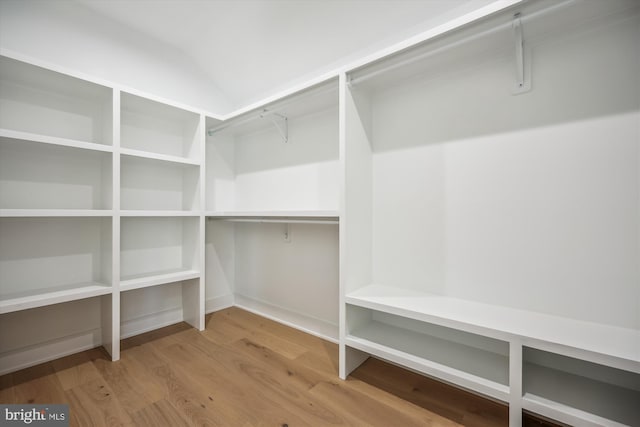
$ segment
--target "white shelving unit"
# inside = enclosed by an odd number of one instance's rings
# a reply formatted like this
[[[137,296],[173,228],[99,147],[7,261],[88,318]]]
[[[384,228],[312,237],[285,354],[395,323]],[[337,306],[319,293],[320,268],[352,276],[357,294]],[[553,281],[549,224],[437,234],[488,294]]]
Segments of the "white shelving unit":
[[[206,158],[207,274],[207,312],[233,304],[337,342],[338,262],[337,254],[339,213],[340,163],[338,132],[338,81],[333,79],[276,102],[256,109],[221,124],[209,119]]]
[[[0,60],[0,128],[4,133],[9,131],[32,134],[25,139],[39,138],[49,141],[64,142],[60,145],[90,144],[111,145],[113,136],[112,129],[112,89],[37,67],[3,56]]]
[[[120,338],[183,320],[203,330],[204,314],[233,304],[339,343],[341,379],[372,355],[509,404],[511,427],[520,426],[522,409],[571,425],[638,425],[640,334],[640,243],[639,70],[640,10],[637,1],[566,1],[538,0],[507,7],[493,3],[360,62],[224,120],[8,58],[0,57],[0,374],[102,344],[118,360]]]
[[[204,328],[204,217],[201,210],[204,205],[202,154],[204,150],[204,121],[202,115],[129,94],[123,93],[121,97],[120,198],[120,270],[121,336],[125,337],[183,320],[200,330]]]
[[[640,102],[627,88],[640,85],[637,57],[639,9],[635,2],[539,2],[526,3],[424,42],[346,73],[342,95],[346,182],[341,230],[341,378],[345,377],[371,355],[510,404],[510,426],[521,426],[523,409],[572,425],[637,425],[638,377],[640,370],[640,307],[638,229],[640,225],[638,134]],[[524,50],[516,50],[517,27],[523,30]]]
[[[0,291],[0,320],[3,332],[0,348],[0,374],[102,344],[116,361],[119,357],[119,341],[123,333],[130,336],[183,319],[200,329],[204,327],[204,292],[202,268],[204,258],[203,173],[201,154],[204,150],[204,117],[199,113],[186,111],[2,56],[0,60]],[[27,333],[22,325],[32,325],[31,317],[60,328],[52,334]],[[162,299],[181,305],[171,311]],[[139,299],[143,292],[145,301],[155,301],[148,308]],[[153,290],[159,285],[168,285],[168,290]],[[144,306],[144,313],[135,309]]]

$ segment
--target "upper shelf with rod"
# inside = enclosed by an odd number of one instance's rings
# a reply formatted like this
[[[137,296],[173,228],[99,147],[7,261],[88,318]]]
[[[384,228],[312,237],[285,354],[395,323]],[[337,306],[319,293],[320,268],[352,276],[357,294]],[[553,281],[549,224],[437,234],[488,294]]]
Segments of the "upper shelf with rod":
[[[521,3],[505,9],[490,17],[467,25],[357,68],[348,73],[348,83],[354,89],[376,91],[399,85],[407,80],[419,77],[438,77],[457,69],[473,67],[486,61],[488,57],[502,56],[513,63],[513,71],[511,80],[505,81],[505,86],[515,94],[527,90],[531,79],[536,77],[530,75],[531,62],[536,60],[528,55],[532,47],[543,41],[585,26],[605,16],[623,15],[636,6],[637,2],[630,0],[611,2],[568,0],[541,0],[537,1]]]
[[[289,140],[289,122],[299,117],[323,111],[337,106],[338,78],[332,78],[321,83],[271,103],[265,105],[243,114],[222,122],[212,119],[207,119],[207,136],[211,138],[221,133],[235,135],[248,134],[270,128],[274,129],[280,136],[283,143],[294,142]]]

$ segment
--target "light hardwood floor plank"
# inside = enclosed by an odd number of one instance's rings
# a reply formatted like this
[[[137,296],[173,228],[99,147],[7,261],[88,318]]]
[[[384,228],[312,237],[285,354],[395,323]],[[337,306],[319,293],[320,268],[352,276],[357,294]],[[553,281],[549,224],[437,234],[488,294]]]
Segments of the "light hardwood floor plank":
[[[70,418],[70,425],[85,426],[131,426],[133,423],[129,415],[113,391],[103,378],[99,378],[80,385],[65,392],[69,406]]]
[[[190,426],[189,422],[169,403],[166,400],[162,399],[132,414],[132,418],[134,425],[144,427],[172,426],[173,427],[186,427]]]

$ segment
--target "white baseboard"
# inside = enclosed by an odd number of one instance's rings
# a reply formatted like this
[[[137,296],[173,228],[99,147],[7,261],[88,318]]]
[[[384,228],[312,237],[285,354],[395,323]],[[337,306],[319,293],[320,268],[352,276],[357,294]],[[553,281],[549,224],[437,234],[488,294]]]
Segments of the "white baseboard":
[[[63,337],[47,342],[5,353],[0,355],[0,375],[26,368],[76,353],[94,348],[100,346],[102,338],[101,329],[97,328],[76,335]]]
[[[0,375],[16,371],[97,347],[102,346],[102,335],[100,327],[75,335],[67,336],[46,342],[8,352],[0,355]],[[174,309],[151,314],[121,323],[121,338],[123,339],[177,323],[183,320],[181,309]]]
[[[334,343],[339,343],[338,326],[323,320],[317,319],[280,307],[261,301],[249,298],[243,295],[235,294],[235,306],[293,328],[321,338]]]
[[[209,313],[221,310],[227,308],[234,306],[234,297],[233,293],[228,295],[220,296],[212,298],[206,300],[205,305],[205,313],[209,314]]]
[[[154,313],[125,321],[126,322],[121,323],[121,339],[127,338],[177,323],[183,321],[183,313],[181,308],[172,309]]]

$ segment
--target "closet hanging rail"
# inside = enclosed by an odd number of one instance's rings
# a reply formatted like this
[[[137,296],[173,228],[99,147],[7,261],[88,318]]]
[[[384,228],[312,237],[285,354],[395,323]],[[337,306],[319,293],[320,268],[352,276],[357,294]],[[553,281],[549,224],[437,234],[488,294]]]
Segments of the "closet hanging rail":
[[[288,121],[288,117],[282,114],[277,112],[294,103],[299,100],[302,95],[309,97],[321,95],[337,89],[337,85],[330,83],[335,81],[335,77],[316,85],[302,91],[292,96],[284,102],[275,103],[268,107],[264,107],[258,111],[253,110],[253,113],[247,113],[228,120],[216,126],[207,129],[207,134],[210,136],[225,129],[242,125],[257,120],[274,116]],[[281,134],[284,139],[283,131],[278,129]]]
[[[263,109],[258,115],[247,117],[241,120],[222,124],[216,127],[207,129],[207,134],[211,136],[220,131],[232,126],[237,126],[259,119],[269,119],[276,128],[286,144],[288,141],[288,118],[284,115],[271,111],[267,109]],[[277,123],[279,118],[282,122],[282,124]]]
[[[375,77],[396,69],[428,58],[468,43],[494,34],[503,31],[512,30],[513,26],[513,20],[465,37],[458,40],[434,49],[388,65],[357,77],[352,77],[347,81],[351,87],[362,83]],[[514,13],[514,19],[517,14],[520,23],[525,23],[555,11],[566,7],[577,2],[579,0],[566,0],[551,6],[531,13],[525,16]]]

